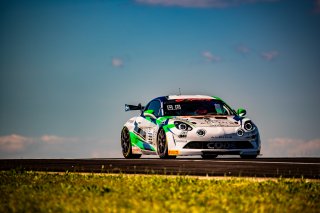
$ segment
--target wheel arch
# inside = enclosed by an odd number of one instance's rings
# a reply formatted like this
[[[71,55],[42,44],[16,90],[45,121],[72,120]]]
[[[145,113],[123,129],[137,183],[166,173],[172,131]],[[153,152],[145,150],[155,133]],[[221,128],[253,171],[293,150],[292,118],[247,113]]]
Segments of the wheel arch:
[[[157,133],[157,138],[156,136],[157,140],[156,143],[158,144],[158,136],[160,132],[160,131],[162,128],[165,134],[166,138],[166,139],[168,146],[168,150],[175,149],[176,147],[176,145],[174,139],[173,134],[170,130],[166,131],[165,125],[160,125],[162,126],[159,126]],[[156,146],[156,150],[158,153],[158,145]]]

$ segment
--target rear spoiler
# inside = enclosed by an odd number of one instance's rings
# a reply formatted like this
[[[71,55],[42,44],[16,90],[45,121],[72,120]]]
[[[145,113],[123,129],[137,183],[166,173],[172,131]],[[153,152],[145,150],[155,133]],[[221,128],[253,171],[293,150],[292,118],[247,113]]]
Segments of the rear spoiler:
[[[143,107],[140,103],[136,106],[137,105],[131,105],[125,104],[125,111],[140,110],[141,111],[144,109],[144,105]]]

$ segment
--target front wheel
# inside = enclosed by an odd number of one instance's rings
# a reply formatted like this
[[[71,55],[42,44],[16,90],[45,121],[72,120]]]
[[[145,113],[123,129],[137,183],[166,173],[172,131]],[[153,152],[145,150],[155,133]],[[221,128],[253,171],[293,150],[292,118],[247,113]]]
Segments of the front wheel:
[[[124,127],[121,132],[121,142],[122,152],[123,156],[127,159],[136,159],[141,157],[141,154],[133,154],[132,151],[132,146],[131,142],[130,135],[129,131],[127,127]]]
[[[157,137],[157,150],[158,154],[161,159],[173,159],[177,157],[175,156],[169,156],[168,153],[168,143],[167,143],[165,131],[162,129],[160,129],[160,130]]]

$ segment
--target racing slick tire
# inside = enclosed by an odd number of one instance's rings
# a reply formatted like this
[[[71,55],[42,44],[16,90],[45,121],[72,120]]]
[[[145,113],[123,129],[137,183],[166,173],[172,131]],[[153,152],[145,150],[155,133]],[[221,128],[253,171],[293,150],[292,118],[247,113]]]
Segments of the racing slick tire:
[[[127,159],[137,159],[141,157],[141,154],[133,154],[132,151],[132,146],[131,142],[130,135],[129,131],[127,127],[123,127],[122,131],[121,132],[121,142],[122,152],[123,156]]]
[[[177,157],[175,156],[168,155],[168,145],[166,137],[166,133],[165,133],[164,129],[161,128],[157,136],[157,152],[160,158],[163,159],[174,159]]]

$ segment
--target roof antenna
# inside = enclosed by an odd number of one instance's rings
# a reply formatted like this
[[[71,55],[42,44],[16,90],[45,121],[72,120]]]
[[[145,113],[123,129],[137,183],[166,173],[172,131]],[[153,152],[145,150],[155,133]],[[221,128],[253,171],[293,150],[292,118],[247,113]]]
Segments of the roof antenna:
[[[181,97],[181,89],[179,87],[179,94]]]

